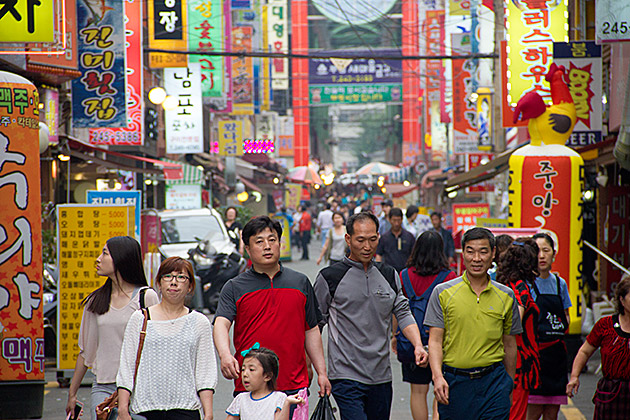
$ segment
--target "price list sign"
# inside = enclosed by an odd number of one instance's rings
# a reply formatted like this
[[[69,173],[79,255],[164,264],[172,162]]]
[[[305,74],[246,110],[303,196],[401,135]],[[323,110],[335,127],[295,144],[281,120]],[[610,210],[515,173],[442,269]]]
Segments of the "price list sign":
[[[135,224],[134,206],[108,205],[70,205],[57,205],[57,251],[59,268],[58,299],[57,370],[73,370],[78,352],[78,341],[83,309],[80,302],[93,291],[102,285],[106,279],[96,274],[95,262],[107,240],[114,236],[133,236]]]

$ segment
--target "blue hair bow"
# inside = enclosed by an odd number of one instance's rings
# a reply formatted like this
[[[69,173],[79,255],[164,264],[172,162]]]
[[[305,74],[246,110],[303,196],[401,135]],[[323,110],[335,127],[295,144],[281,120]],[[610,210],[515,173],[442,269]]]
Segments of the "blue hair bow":
[[[248,353],[252,350],[255,350],[260,348],[260,343],[258,342],[256,342],[253,346],[248,349],[245,350],[241,352],[241,355],[242,357],[246,357]]]

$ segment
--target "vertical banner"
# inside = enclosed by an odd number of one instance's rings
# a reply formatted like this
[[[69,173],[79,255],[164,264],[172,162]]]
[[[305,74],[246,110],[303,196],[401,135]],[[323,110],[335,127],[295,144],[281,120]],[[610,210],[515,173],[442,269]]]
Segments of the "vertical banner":
[[[567,283],[573,305],[570,309],[570,322],[569,333],[580,333],[581,323],[582,291],[582,235],[583,221],[582,212],[583,160],[578,153],[567,147],[559,145],[533,146],[528,145],[514,151],[509,160],[509,200],[510,204],[509,213],[510,228],[536,228],[550,235],[556,244],[556,255],[553,268]]]
[[[282,215],[275,215],[271,217],[280,223],[282,228],[282,235],[280,239],[280,261],[291,261],[292,256],[290,239],[291,231],[288,219]]]
[[[267,26],[269,47],[271,53],[280,53],[284,54],[288,53],[289,42],[288,35],[289,30],[288,9],[288,4],[287,0],[269,0],[268,5]],[[289,82],[289,67],[287,58],[273,58],[271,67],[272,85],[272,89],[277,90],[288,90]]]
[[[119,128],[89,129],[89,143],[96,145],[114,145],[137,146],[143,144],[144,113],[143,108],[143,58],[142,44],[143,40],[142,23],[142,0],[125,0],[126,71],[125,75],[126,81],[127,124]]]
[[[455,60],[451,60],[453,80],[452,108],[453,112],[453,154],[458,154],[473,153],[477,152],[476,111],[474,104],[470,99],[472,92],[472,78],[473,64],[471,59],[459,59]],[[454,54],[469,54],[471,50],[471,37],[470,33],[463,33],[459,34],[451,34],[451,43]]]
[[[223,0],[188,0],[188,30],[189,34],[188,43],[189,51],[208,52],[225,50],[223,36],[224,31]],[[224,58],[220,56],[200,55],[188,55],[188,63],[200,63],[202,91],[203,97],[221,97],[224,93]]]
[[[250,57],[238,56],[240,57],[232,57],[232,98],[233,104],[232,115],[254,115],[254,76],[253,59]],[[233,27],[231,32],[232,52],[236,53],[241,52],[252,52],[252,46],[253,28],[250,26]]]
[[[0,260],[0,336],[1,343],[0,372],[1,381],[44,381],[44,345],[42,289],[42,238],[40,192],[39,137],[39,95],[34,85],[20,76],[0,71],[0,108],[2,127],[0,131]]]
[[[477,121],[478,149],[482,151],[491,151],[493,148],[493,133],[492,120],[493,102],[492,104],[493,97],[489,88],[479,88],[477,91]]]
[[[422,103],[419,99],[420,95],[421,72],[419,60],[402,60],[402,95],[403,99],[402,110],[402,126],[403,130],[402,155],[404,165],[411,165],[420,160],[423,140],[419,121],[422,107]],[[408,56],[418,55],[420,41],[418,15],[418,2],[411,0],[402,0],[402,27],[406,29],[402,31],[402,54]]]
[[[139,242],[141,239],[140,225],[141,221],[141,208],[142,202],[141,195],[141,191],[137,190],[119,191],[106,191],[88,190],[86,194],[86,203],[92,205],[104,205],[102,204],[116,205],[133,206],[135,217],[135,237]]]
[[[573,131],[566,144],[567,146],[578,147],[599,143],[602,139],[602,70],[601,46],[597,45],[592,41],[576,41],[567,43],[554,43],[554,62],[559,65],[563,65],[566,69],[569,89],[574,102],[577,114],[577,122]]]
[[[101,8],[91,8],[83,1],[77,2],[77,24],[80,29],[78,37],[79,70],[83,76],[72,81],[73,126],[89,128],[100,127],[127,127],[126,85],[124,4],[114,0],[103,0]]]
[[[148,0],[149,47],[153,49],[158,49],[186,51],[188,47],[187,42],[188,27],[187,20],[187,0]],[[178,67],[185,67],[188,62],[186,54],[176,54],[156,52],[149,52],[149,66],[153,68]]]
[[[219,152],[219,156],[242,156],[244,148],[243,145],[243,123],[239,120],[223,120],[218,122]]]
[[[516,126],[512,121],[513,110],[519,99],[527,93],[533,91],[538,92],[548,103],[551,99],[551,93],[549,87],[545,85],[545,76],[553,59],[553,42],[568,41],[567,0],[561,0],[557,2],[545,2],[518,0],[509,3],[506,10],[507,30],[507,69],[503,72],[508,76],[503,82],[507,87],[507,93],[506,102],[503,107],[503,127]]]
[[[276,149],[278,152],[278,156],[284,157],[288,157],[293,156],[294,128],[294,122],[292,116],[279,116],[277,119],[277,140]]]
[[[309,75],[308,63],[308,59],[298,59],[292,58],[292,101],[294,120],[294,166],[303,166],[308,164],[310,152],[310,133],[309,120],[310,120],[308,79]],[[309,50],[308,35],[308,0],[292,0],[291,3],[291,50],[296,54],[308,54]]]
[[[97,206],[66,204],[57,206],[57,252],[59,272],[57,299],[58,303],[57,316],[57,370],[74,370],[79,349],[78,339],[83,310],[81,301],[93,291],[102,285],[105,279],[97,275],[94,265],[108,239],[114,236],[133,236],[134,227],[134,215],[132,207],[103,205]]]
[[[628,247],[628,243],[630,236],[630,226],[627,224],[630,217],[630,192],[627,187],[615,186],[607,186],[608,202],[606,208],[606,219],[607,223],[604,228],[603,237],[603,241],[606,245],[606,253],[626,268],[630,262],[630,247]],[[607,262],[605,263],[607,284],[604,290],[612,296],[614,293],[616,285],[624,273],[615,266]],[[606,260],[599,258],[600,264]]]
[[[59,94],[58,90],[49,88],[42,88],[40,94],[40,102],[43,106],[42,111],[43,121],[47,126],[49,130],[49,144],[55,145],[59,143]]]
[[[298,184],[293,184],[287,183],[289,184],[285,184],[285,204],[288,209],[294,209],[294,210],[298,208],[300,204],[302,192],[302,186]]]
[[[178,99],[178,106],[173,110],[165,110],[166,153],[199,153],[203,152],[203,111],[202,107],[200,65],[192,62],[188,67],[180,68],[165,68],[164,73],[164,82],[165,90],[172,96]]]
[[[490,216],[489,204],[485,203],[464,203],[460,204],[452,204],[453,229],[452,230],[454,235],[461,231],[464,232],[469,229],[475,227],[477,224],[477,218],[486,218]]]

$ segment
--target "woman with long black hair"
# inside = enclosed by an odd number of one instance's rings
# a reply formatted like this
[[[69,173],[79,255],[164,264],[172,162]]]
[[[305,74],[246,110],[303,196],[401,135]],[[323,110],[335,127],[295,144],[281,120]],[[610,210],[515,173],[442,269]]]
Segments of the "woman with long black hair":
[[[87,369],[91,368],[95,377],[92,387],[91,406],[92,420],[96,419],[95,408],[116,390],[116,376],[118,371],[121,348],[126,325],[132,314],[140,308],[157,304],[159,300],[157,293],[149,288],[143,268],[141,249],[139,243],[128,235],[109,238],[96,261],[97,274],[108,278],[104,284],[85,298],[82,303],[84,307],[78,342],[79,352],[69,391],[66,412],[72,412],[77,402],[77,393]]]

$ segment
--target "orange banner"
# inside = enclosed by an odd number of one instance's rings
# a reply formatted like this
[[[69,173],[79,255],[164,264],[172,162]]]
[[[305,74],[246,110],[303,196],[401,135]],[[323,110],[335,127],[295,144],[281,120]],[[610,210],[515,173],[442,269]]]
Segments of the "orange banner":
[[[44,380],[44,345],[42,289],[42,245],[39,149],[39,96],[35,86],[22,77],[7,72],[0,72],[0,267],[0,338],[1,342],[0,377],[2,381],[31,380]]]

